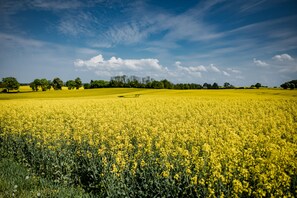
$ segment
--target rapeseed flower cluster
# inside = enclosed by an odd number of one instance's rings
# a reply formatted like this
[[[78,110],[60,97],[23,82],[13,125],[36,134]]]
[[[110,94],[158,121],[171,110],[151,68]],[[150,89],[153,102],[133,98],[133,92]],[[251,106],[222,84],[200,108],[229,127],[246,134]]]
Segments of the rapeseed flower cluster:
[[[215,196],[238,197],[247,196],[262,197],[269,196],[280,197],[284,196],[293,197],[297,195],[297,100],[293,98],[279,98],[241,95],[221,97],[196,95],[190,96],[169,95],[171,96],[153,95],[144,97],[119,99],[119,98],[98,99],[86,98],[75,99],[23,100],[1,101],[0,124],[1,156],[10,155],[25,163],[37,172],[46,176],[61,184],[71,184],[80,185],[88,190],[103,196],[121,196],[125,195],[136,196],[167,195],[177,196],[210,197]]]

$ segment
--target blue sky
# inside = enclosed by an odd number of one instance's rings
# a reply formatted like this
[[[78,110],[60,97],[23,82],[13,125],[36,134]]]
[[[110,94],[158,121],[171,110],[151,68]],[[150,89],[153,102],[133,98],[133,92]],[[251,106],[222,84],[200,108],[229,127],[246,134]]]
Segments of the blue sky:
[[[216,82],[222,85],[225,81],[238,86],[255,84],[257,82],[270,86],[278,86],[283,82],[297,78],[297,0],[259,0],[239,1],[219,0],[199,1],[189,0],[185,1],[161,0],[154,1],[110,0],[18,0],[0,0],[0,78],[14,76],[21,82],[31,82],[36,78],[44,78],[51,79],[58,77],[65,81],[79,77],[85,82],[97,79],[109,80],[111,76],[124,74],[128,75],[147,76],[160,80],[165,78],[175,83],[184,83],[191,82],[203,84]]]

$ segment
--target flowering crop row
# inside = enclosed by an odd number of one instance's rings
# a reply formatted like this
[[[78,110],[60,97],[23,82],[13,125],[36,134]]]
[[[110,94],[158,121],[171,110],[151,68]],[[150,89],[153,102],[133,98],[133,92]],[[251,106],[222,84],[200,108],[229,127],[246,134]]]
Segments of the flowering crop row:
[[[245,95],[228,92],[225,96],[206,95],[185,95],[173,94],[165,96],[160,94],[144,96],[137,98],[118,98],[114,97],[97,99],[93,98],[37,100],[38,99],[0,101],[0,156],[14,157],[38,173],[60,184],[79,185],[95,194],[106,197],[138,196],[205,197],[221,196],[234,197],[253,196],[257,197],[272,196],[277,197],[284,196],[293,197],[297,195],[297,100],[293,97],[284,97]]]

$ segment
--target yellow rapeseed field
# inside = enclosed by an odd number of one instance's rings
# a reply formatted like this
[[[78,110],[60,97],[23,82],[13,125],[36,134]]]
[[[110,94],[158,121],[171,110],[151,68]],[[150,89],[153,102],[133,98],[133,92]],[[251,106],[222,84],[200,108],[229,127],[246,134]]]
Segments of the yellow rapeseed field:
[[[0,157],[13,157],[41,175],[54,180],[57,184],[78,185],[99,196],[106,197],[160,197],[164,196],[177,197],[296,197],[297,193],[297,92],[293,90],[271,90],[267,89],[251,90],[189,90],[185,91],[175,90],[119,89],[99,89],[95,90],[69,90],[32,93],[0,94]],[[138,93],[140,97],[133,97]]]

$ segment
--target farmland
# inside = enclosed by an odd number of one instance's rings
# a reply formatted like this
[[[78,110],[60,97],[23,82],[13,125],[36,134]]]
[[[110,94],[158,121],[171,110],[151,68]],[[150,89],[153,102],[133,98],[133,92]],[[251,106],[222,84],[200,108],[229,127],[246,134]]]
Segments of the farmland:
[[[293,197],[297,195],[297,92],[293,90],[263,89],[241,90],[163,90],[116,88],[112,89],[68,90],[41,92],[30,92],[23,86],[20,93],[0,94],[0,156],[4,158],[12,158],[37,174],[50,180],[59,185],[80,187],[94,195],[104,197],[159,197],[163,196],[176,197],[245,197],[249,196],[260,197],[270,196],[279,197]]]

